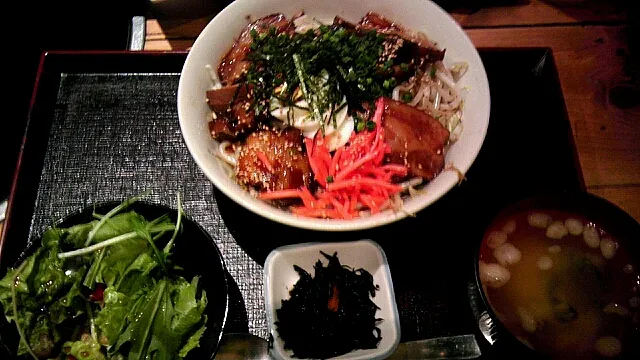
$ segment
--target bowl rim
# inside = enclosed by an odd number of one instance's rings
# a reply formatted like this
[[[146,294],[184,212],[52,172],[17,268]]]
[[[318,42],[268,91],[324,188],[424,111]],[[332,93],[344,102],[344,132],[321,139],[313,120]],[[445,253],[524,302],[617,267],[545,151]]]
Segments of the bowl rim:
[[[271,294],[272,281],[269,280],[275,275],[271,275],[270,266],[275,260],[273,259],[283,252],[291,252],[308,251],[312,248],[320,246],[325,247],[336,247],[336,252],[340,246],[356,245],[354,246],[372,246],[381,258],[380,264],[384,269],[384,277],[388,283],[388,290],[391,308],[390,311],[392,313],[394,320],[392,325],[395,338],[391,346],[386,349],[380,349],[378,353],[374,354],[369,354],[367,358],[357,355],[347,356],[364,349],[353,350],[352,352],[340,355],[344,359],[383,359],[391,355],[397,348],[400,342],[401,336],[401,331],[399,313],[389,265],[387,257],[381,246],[376,242],[370,239],[357,239],[359,240],[328,242],[307,242],[280,246],[270,252],[265,261],[263,275],[263,293],[265,301],[265,308],[267,316],[267,327],[270,337],[270,354],[279,359],[295,359],[289,356],[283,356],[272,344],[276,342],[282,342],[278,338],[274,324],[275,313],[270,310],[276,305],[272,303]]]
[[[13,266],[22,261],[33,251],[41,246],[39,241],[48,229],[60,226],[67,226],[66,223],[77,217],[86,216],[96,210],[104,208],[112,208],[122,203],[125,199],[120,200],[113,199],[109,200],[96,201],[92,204],[79,207],[66,213],[54,219],[38,233],[31,237],[27,243],[23,251],[17,257]],[[229,316],[230,301],[229,296],[229,279],[227,278],[228,270],[223,256],[213,238],[204,228],[187,213],[183,210],[182,219],[183,223],[188,223],[196,229],[212,244],[216,254],[219,259],[223,275],[225,296],[224,313],[220,323],[220,331],[217,336],[215,350],[207,357],[210,359],[215,359]],[[148,209],[166,212],[172,214],[177,214],[177,209],[166,204],[156,203],[144,199],[140,199],[130,204],[119,213],[133,210],[141,214]],[[9,264],[3,265],[0,260],[0,269],[4,266],[9,267],[13,265]],[[4,342],[0,338],[0,345],[4,346]],[[75,225],[73,222],[67,225]]]
[[[503,206],[493,214],[482,232],[482,237],[477,243],[473,252],[473,264],[474,268],[473,283],[476,288],[477,294],[483,307],[480,317],[484,313],[488,314],[493,323],[490,330],[495,337],[495,341],[488,343],[493,347],[498,347],[507,340],[517,354],[523,356],[545,356],[545,354],[529,347],[525,344],[509,330],[500,319],[488,300],[488,296],[484,290],[480,276],[479,266],[480,260],[480,251],[484,244],[484,238],[489,228],[495,220],[502,216],[515,212],[531,211],[542,208],[532,204],[538,200],[556,202],[565,201],[582,201],[607,209],[602,211],[614,213],[614,217],[620,217],[625,223],[624,227],[630,227],[633,233],[640,235],[640,223],[619,206],[600,196],[582,190],[566,191],[548,191],[522,198]],[[634,249],[640,248],[640,243],[636,243]]]
[[[354,231],[374,228],[390,224],[416,214],[439,200],[453,188],[459,181],[458,177],[443,170],[436,176],[450,175],[440,190],[433,197],[403,205],[401,211],[386,210],[378,214],[347,220],[305,218],[274,207],[266,203],[262,204],[248,200],[240,191],[245,192],[237,183],[232,186],[228,186],[206,165],[205,160],[198,155],[196,141],[188,136],[182,131],[182,136],[191,156],[204,174],[215,187],[237,204],[267,219],[286,225],[308,230],[331,231]],[[439,5],[431,0],[424,0],[427,6],[433,7],[435,15],[446,19],[458,35],[460,39],[471,52],[471,56],[480,66],[475,70],[482,88],[487,90],[478,92],[480,98],[479,102],[486,103],[486,111],[478,115],[478,119],[487,119],[477,135],[479,140],[476,146],[468,151],[467,162],[457,169],[463,174],[467,172],[476,159],[485,141],[490,119],[491,101],[489,84],[486,70],[477,49],[467,34],[457,21]],[[183,75],[189,67],[194,55],[193,49],[203,46],[206,34],[212,31],[215,23],[221,19],[233,15],[244,6],[251,4],[252,0],[235,0],[212,18],[198,36],[188,53],[180,74],[177,95],[178,119],[182,130],[186,121],[184,92],[186,87],[186,79]]]

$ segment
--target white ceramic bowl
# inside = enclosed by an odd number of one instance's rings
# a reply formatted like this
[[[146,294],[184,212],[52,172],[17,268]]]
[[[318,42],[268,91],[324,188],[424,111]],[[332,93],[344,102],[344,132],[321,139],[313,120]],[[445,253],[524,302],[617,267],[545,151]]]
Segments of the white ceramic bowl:
[[[490,103],[489,88],[485,70],[475,47],[460,26],[440,7],[428,0],[323,0],[236,0],[213,18],[196,40],[188,55],[181,74],[178,91],[178,112],[181,129],[186,145],[198,165],[213,184],[226,195],[242,206],[268,219],[292,226],[309,229],[328,231],[344,231],[366,229],[390,223],[420,211],[440,198],[458,183],[458,175],[452,171],[444,171],[429,183],[422,194],[406,200],[402,211],[388,211],[372,216],[349,220],[336,220],[304,218],[276,208],[253,197],[228,177],[221,161],[214,154],[218,145],[211,138],[208,128],[210,111],[205,99],[205,93],[213,86],[205,68],[208,64],[215,68],[249,21],[270,14],[280,12],[290,17],[301,10],[322,20],[332,20],[337,14],[349,21],[356,22],[369,11],[375,11],[411,30],[422,31],[446,50],[445,63],[449,65],[457,61],[468,61],[469,70],[460,82],[461,86],[467,88],[463,110],[463,131],[458,141],[454,143],[446,154],[445,163],[453,165],[464,174],[474,161],[484,140],[489,120]]]
[[[378,244],[370,240],[360,240],[356,241],[331,243],[307,243],[284,246],[273,250],[267,257],[264,267],[264,287],[268,326],[274,342],[271,352],[272,357],[282,360],[292,359],[292,352],[284,349],[284,344],[273,324],[277,321],[276,310],[281,307],[281,300],[290,298],[289,292],[298,280],[300,275],[294,270],[294,265],[300,266],[314,277],[313,265],[320,259],[325,267],[328,261],[321,255],[320,250],[330,255],[336,252],[341,264],[356,268],[362,268],[370,272],[373,277],[374,284],[379,285],[379,290],[371,300],[381,309],[376,312],[376,317],[384,319],[378,326],[381,331],[382,340],[376,349],[365,349],[357,350],[331,359],[365,359],[370,360],[383,359],[391,355],[398,346],[400,339],[400,331],[399,318],[391,276],[385,253]]]

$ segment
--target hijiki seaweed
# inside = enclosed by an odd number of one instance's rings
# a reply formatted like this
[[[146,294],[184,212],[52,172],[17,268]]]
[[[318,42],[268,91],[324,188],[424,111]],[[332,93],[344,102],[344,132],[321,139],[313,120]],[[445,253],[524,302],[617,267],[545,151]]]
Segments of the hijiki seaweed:
[[[290,292],[290,299],[282,299],[282,307],[277,310],[278,321],[275,323],[280,337],[284,342],[284,347],[293,351],[294,357],[324,359],[341,355],[355,350],[376,348],[381,340],[381,332],[377,325],[382,319],[374,316],[379,308],[372,300],[380,286],[374,284],[372,275],[364,269],[354,269],[340,263],[336,253],[329,255],[321,251],[322,255],[329,261],[325,268],[319,259],[314,266],[315,273],[313,277],[301,267],[293,265],[300,277]]]

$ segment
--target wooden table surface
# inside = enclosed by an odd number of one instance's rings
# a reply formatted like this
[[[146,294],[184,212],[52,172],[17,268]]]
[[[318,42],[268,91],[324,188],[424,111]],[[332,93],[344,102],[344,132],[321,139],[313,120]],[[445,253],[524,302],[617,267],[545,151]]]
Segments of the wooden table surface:
[[[625,9],[615,2],[587,1],[573,7],[550,5],[561,1],[532,0],[526,5],[487,8],[472,12],[464,9],[451,11],[452,16],[460,23],[477,47],[550,47],[553,52],[580,161],[586,186],[588,191],[612,201],[640,221],[640,104],[626,109],[617,108],[609,99],[609,92],[617,90],[632,78],[629,73],[629,30],[631,22]],[[200,19],[163,21],[150,18],[146,24],[145,50],[184,50],[189,48],[211,17],[205,17]],[[639,84],[632,82],[631,86],[637,91]]]

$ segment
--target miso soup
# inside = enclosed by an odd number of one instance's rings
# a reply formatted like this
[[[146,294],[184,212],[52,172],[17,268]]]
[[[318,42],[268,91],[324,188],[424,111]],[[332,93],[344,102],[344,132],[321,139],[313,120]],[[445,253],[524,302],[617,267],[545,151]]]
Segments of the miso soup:
[[[495,220],[486,233],[480,253],[479,266],[481,282],[490,304],[499,319],[509,331],[529,347],[554,358],[640,358],[640,279],[636,254],[630,255],[618,240],[598,225],[573,214],[557,211],[529,211],[506,216]]]

